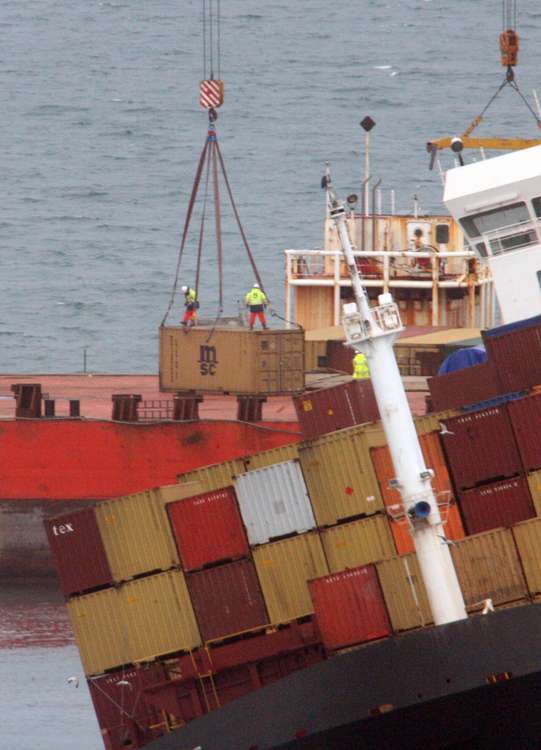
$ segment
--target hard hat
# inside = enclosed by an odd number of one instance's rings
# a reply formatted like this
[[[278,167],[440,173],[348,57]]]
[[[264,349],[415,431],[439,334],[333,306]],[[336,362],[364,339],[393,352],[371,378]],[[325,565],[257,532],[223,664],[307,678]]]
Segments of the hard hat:
[[[260,287],[259,283],[255,282],[253,285],[253,288],[260,288]]]
[[[181,291],[184,293],[186,293],[188,290],[188,286],[184,285],[181,287]]]

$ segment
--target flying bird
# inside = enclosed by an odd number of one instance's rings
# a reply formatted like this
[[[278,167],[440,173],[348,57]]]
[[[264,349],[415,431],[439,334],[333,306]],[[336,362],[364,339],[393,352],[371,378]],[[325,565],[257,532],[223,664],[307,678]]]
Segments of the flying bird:
[[[79,678],[76,676],[71,676],[67,678],[67,682],[68,684],[72,684],[76,687],[74,688],[78,688],[79,684]]]
[[[443,435],[454,435],[455,433],[451,431],[449,431],[444,423],[440,422],[439,424],[440,428],[440,434]]]

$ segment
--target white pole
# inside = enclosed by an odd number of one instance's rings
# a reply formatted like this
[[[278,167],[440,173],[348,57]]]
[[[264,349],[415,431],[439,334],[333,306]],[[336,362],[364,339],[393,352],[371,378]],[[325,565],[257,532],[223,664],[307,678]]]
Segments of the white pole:
[[[405,513],[409,523],[434,620],[436,625],[467,618],[463,597],[445,536],[438,507],[431,484],[433,472],[427,470],[393,349],[393,344],[399,331],[403,330],[397,307],[390,294],[380,295],[378,308],[371,309],[355,261],[346,226],[344,209],[335,199],[331,214],[337,227],[343,251],[350,273],[358,312],[353,313],[345,306],[344,325],[348,342],[367,357],[372,382],[393,463]]]

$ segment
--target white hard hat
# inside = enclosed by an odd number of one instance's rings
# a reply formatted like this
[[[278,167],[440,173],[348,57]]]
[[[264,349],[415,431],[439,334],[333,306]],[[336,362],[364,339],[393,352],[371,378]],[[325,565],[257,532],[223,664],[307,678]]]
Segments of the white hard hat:
[[[255,282],[253,285],[253,288],[260,288],[260,287],[259,283]]]
[[[184,293],[186,293],[188,290],[188,286],[184,285],[181,287],[181,291]]]

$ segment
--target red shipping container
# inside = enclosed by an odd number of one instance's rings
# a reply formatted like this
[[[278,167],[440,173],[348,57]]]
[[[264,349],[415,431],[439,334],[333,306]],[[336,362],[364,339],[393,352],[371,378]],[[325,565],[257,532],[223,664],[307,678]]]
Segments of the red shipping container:
[[[508,411],[524,469],[528,472],[541,468],[541,393],[508,402]]]
[[[113,579],[95,516],[93,507],[45,520],[45,525],[50,548],[55,559],[62,590],[65,596],[111,584]]]
[[[339,341],[328,341],[326,348],[327,367],[332,370],[352,375],[353,370],[353,366],[352,362],[355,352],[351,347],[345,346],[343,342]]]
[[[167,508],[173,532],[183,566],[186,571],[196,570],[208,564],[246,556],[249,552],[249,547],[233,487],[223,489],[205,493],[169,504]]]
[[[439,411],[450,409],[460,408],[464,405],[472,404],[498,397],[500,391],[496,368],[492,362],[485,362],[450,373],[433,377],[428,379],[428,385],[432,401],[432,410]]]
[[[310,581],[308,585],[314,606],[314,610],[324,645],[331,650],[372,640],[390,635],[392,630],[376,571],[373,564],[351,569]]]
[[[521,473],[522,465],[506,407],[500,406],[447,419],[441,436],[451,475],[458,490],[468,489],[484,482],[514,476]]]
[[[269,622],[265,605],[255,568],[251,560],[239,560],[239,561],[193,573],[187,574],[187,583],[199,627],[204,641],[208,641],[221,638],[265,625]]]
[[[370,379],[348,382],[334,387],[307,392],[293,399],[299,423],[304,437],[310,439],[334,431],[368,422],[380,420],[379,410]]]
[[[483,335],[484,344],[490,360],[494,363],[498,376],[502,393],[515,392],[530,388],[541,383],[541,315],[534,318],[487,331]]]
[[[507,527],[536,516],[527,481],[523,476],[515,479],[501,481],[465,492],[458,497],[467,533],[471,535],[501,527]]]

